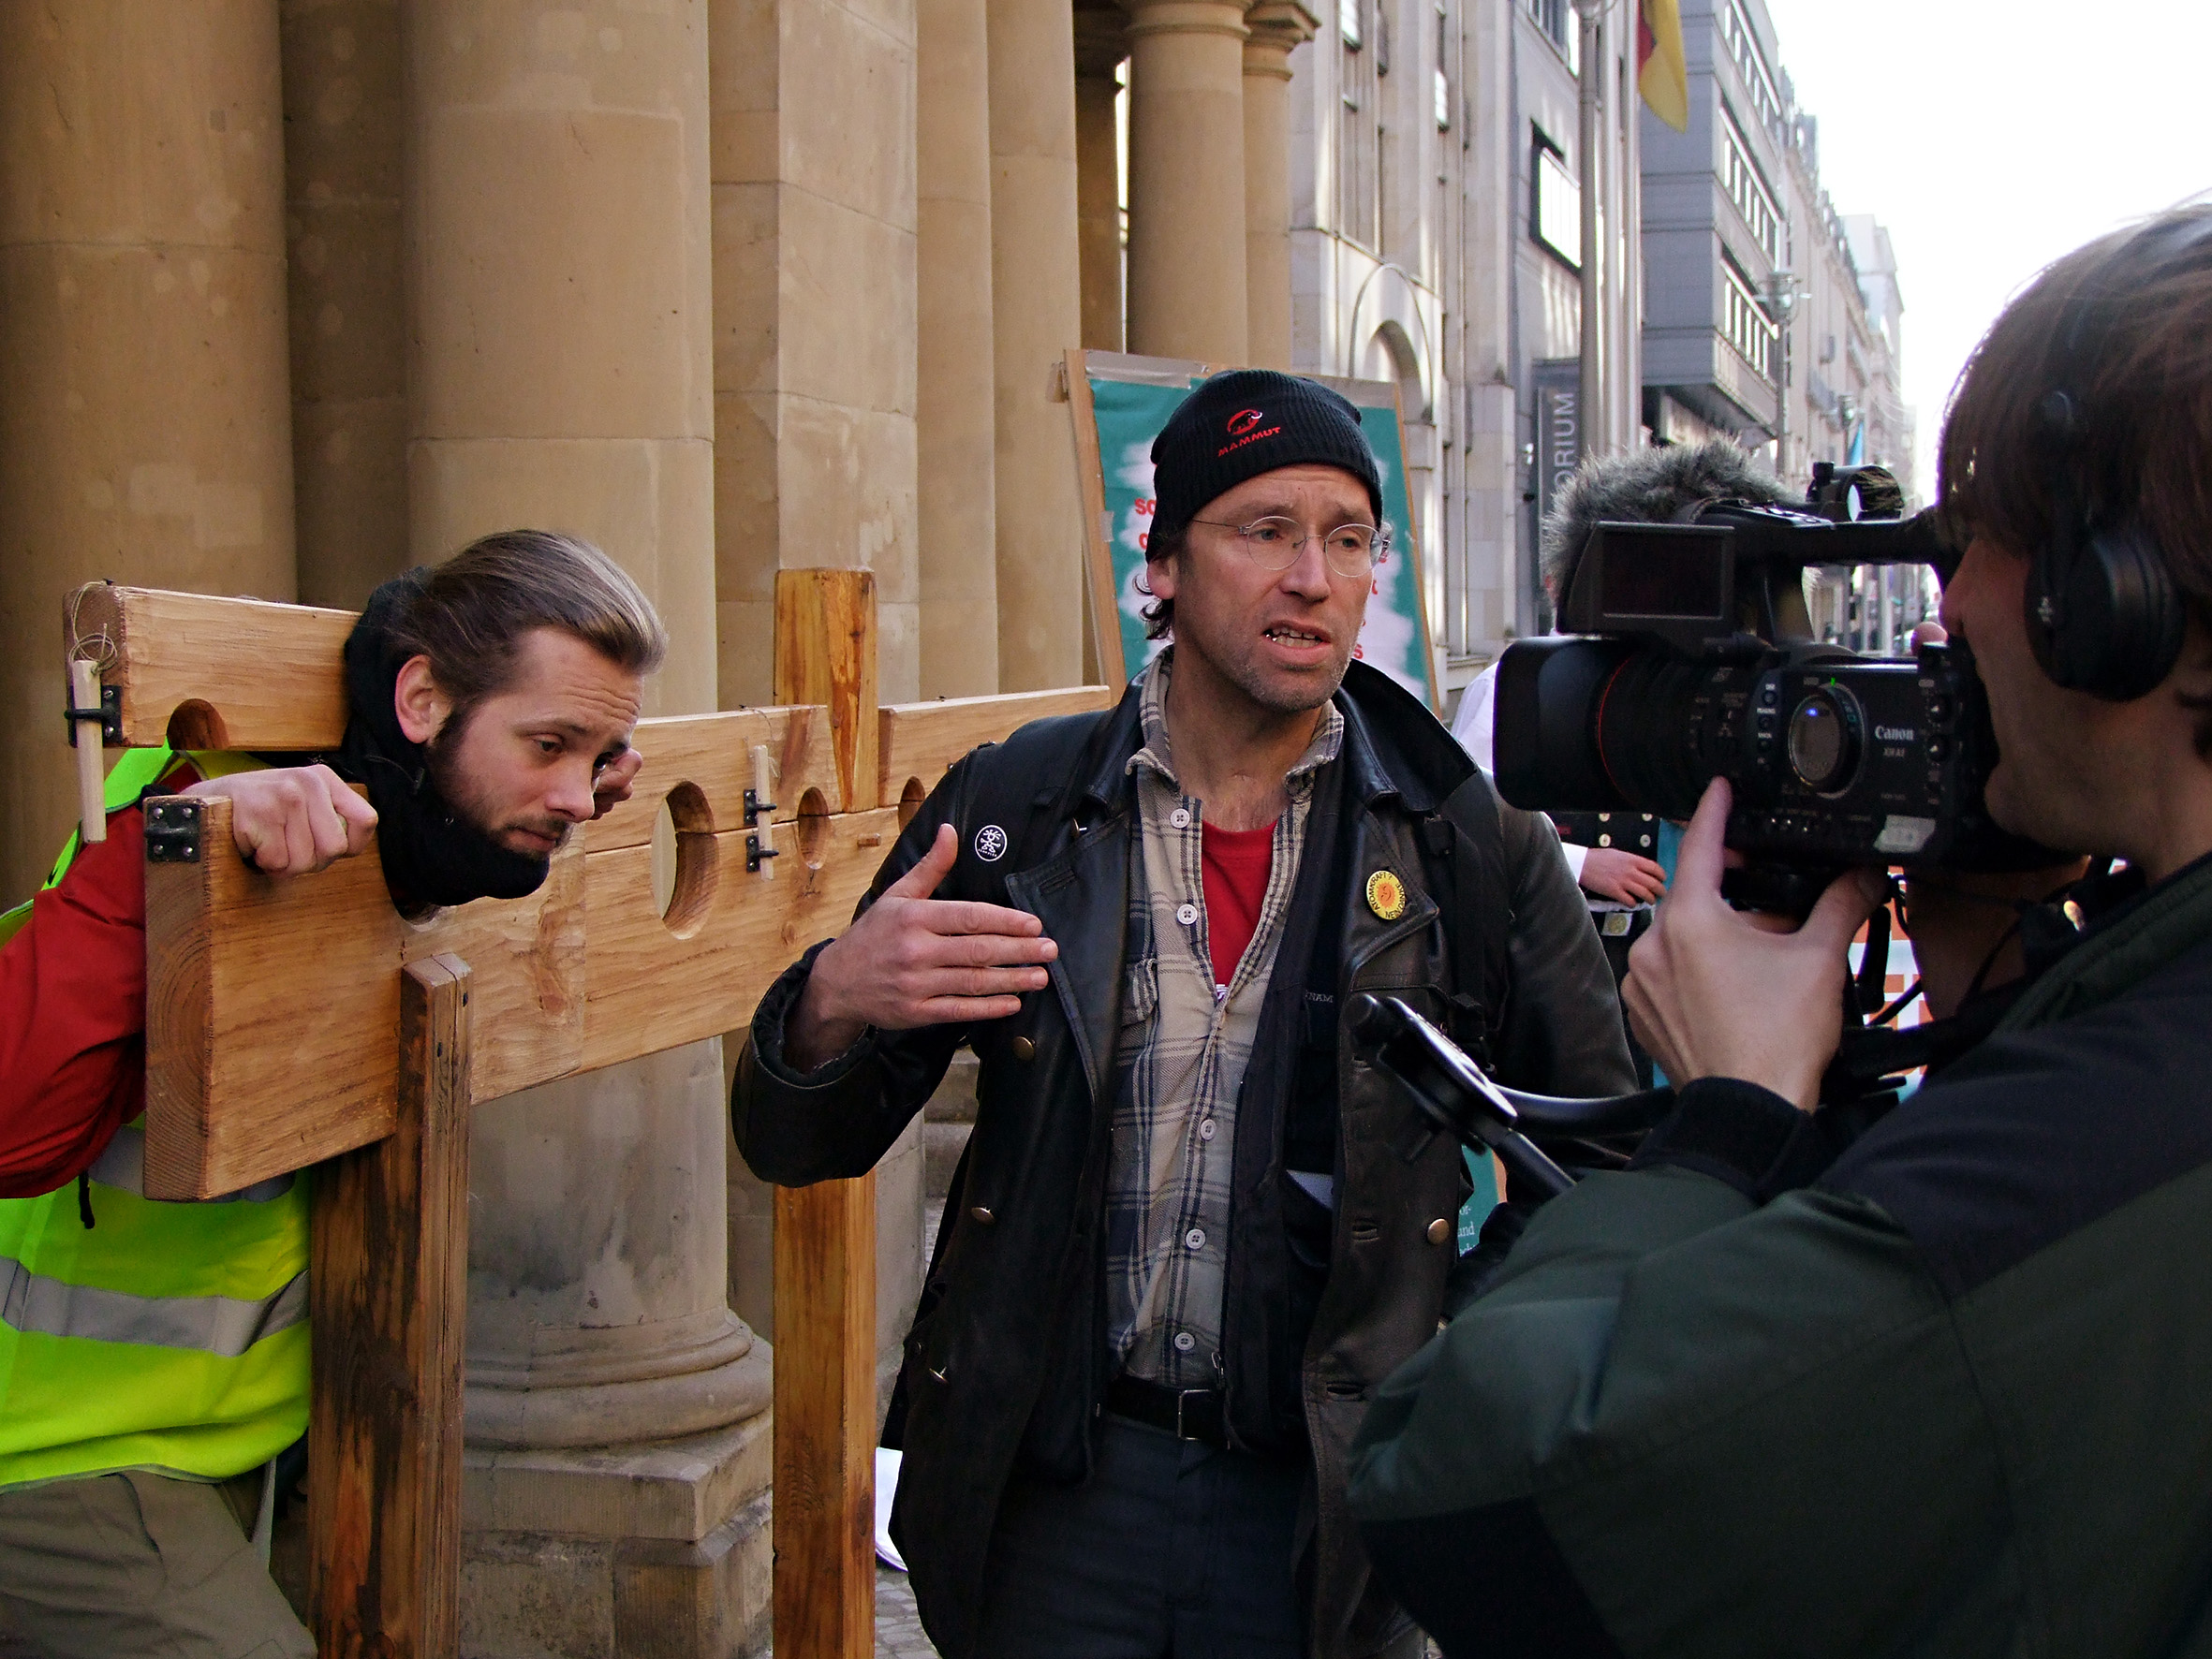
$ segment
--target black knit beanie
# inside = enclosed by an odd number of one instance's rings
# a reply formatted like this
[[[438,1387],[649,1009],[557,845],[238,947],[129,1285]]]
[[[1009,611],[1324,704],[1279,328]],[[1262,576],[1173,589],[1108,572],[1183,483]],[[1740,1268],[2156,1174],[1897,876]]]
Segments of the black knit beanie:
[[[1313,381],[1269,370],[1235,370],[1213,377],[1193,390],[1175,410],[1152,445],[1156,507],[1148,543],[1164,549],[1209,502],[1248,478],[1293,464],[1319,463],[1341,467],[1365,485],[1376,523],[1381,523],[1381,487],[1378,464],[1354,406],[1339,394]]]

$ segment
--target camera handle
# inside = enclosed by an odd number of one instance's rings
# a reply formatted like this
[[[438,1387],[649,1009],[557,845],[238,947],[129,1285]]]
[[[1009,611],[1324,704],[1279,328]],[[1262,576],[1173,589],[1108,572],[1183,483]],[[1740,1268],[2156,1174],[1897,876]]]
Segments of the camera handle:
[[[1392,1078],[1406,1092],[1423,1120],[1396,1150],[1408,1164],[1421,1158],[1438,1133],[1449,1133],[1466,1148],[1495,1152],[1513,1178],[1548,1198],[1570,1189],[1577,1178],[1536,1145],[1529,1132],[1557,1138],[1600,1138],[1647,1131],[1673,1108],[1673,1089],[1649,1090],[1620,1096],[1574,1099],[1529,1094],[1505,1089],[1485,1076],[1455,1043],[1399,998],[1361,993],[1348,1006],[1348,1026],[1360,1056]]]

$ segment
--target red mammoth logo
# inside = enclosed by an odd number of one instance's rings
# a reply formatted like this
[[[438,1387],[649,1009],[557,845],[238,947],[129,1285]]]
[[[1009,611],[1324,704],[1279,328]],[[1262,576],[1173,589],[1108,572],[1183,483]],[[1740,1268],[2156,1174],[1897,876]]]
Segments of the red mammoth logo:
[[[1241,436],[1254,428],[1266,417],[1260,410],[1247,408],[1232,416],[1227,423],[1226,432],[1231,436]]]

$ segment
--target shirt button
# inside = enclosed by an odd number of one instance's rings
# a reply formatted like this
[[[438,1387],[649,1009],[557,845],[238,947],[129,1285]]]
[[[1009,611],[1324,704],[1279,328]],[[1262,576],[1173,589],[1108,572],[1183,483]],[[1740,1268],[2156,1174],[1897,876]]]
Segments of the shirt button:
[[[1184,1242],[1189,1250],[1196,1251],[1204,1247],[1205,1236],[1202,1229],[1192,1226],[1184,1237]]]
[[[1175,916],[1178,922],[1186,926],[1195,925],[1200,914],[1195,904],[1186,903],[1177,907]]]
[[[1198,1131],[1201,1140],[1211,1141],[1218,1131],[1216,1120],[1207,1117],[1199,1123]]]
[[[1179,807],[1171,812],[1170,822],[1173,828],[1180,830],[1188,828],[1191,821],[1191,815],[1187,809]]]
[[[1178,1352],[1187,1353],[1195,1347],[1195,1339],[1189,1331],[1177,1331],[1172,1340],[1173,1345]]]
[[[1431,1244],[1441,1244],[1452,1236],[1453,1229],[1449,1221],[1445,1218],[1437,1218],[1430,1223],[1426,1229],[1426,1238]]]

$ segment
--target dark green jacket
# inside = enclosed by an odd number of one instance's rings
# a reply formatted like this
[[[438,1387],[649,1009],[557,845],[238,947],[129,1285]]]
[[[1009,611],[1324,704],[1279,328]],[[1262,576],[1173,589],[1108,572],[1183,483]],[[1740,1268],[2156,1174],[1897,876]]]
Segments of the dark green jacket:
[[[1352,1454],[1349,1495],[1379,1572],[1451,1655],[2141,1655],[2212,1652],[2212,859],[2110,915],[2014,1006],[1998,1032],[1823,1167],[1801,1115],[1762,1089],[1719,1079],[1693,1085],[1630,1171],[1597,1176],[1540,1211],[1490,1289],[1381,1387]]]

